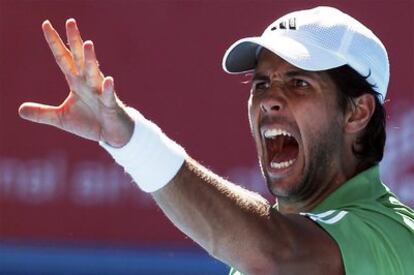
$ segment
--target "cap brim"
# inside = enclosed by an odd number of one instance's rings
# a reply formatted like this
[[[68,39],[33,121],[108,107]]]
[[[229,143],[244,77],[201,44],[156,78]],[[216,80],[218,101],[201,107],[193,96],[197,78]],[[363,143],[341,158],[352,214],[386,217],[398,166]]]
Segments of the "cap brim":
[[[331,69],[347,64],[346,60],[337,53],[332,52],[313,45],[309,43],[302,43],[297,40],[284,36],[279,36],[276,38],[267,39],[264,37],[251,37],[240,39],[230,46],[224,55],[222,64],[223,68],[227,73],[234,74],[238,74],[251,71],[255,69],[260,48],[265,48],[274,53],[292,65],[301,69],[311,71],[317,71]]]

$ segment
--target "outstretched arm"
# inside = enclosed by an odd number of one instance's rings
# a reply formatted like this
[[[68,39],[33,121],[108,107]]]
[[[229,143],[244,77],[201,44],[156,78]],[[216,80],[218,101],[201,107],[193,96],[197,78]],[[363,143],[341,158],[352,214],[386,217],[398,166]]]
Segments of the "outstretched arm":
[[[333,240],[321,229],[307,218],[297,215],[283,215],[271,207],[267,201],[258,195],[233,184],[215,175],[188,157],[177,173],[167,185],[152,194],[154,198],[167,216],[177,227],[217,258],[247,274],[324,274],[343,274],[339,250]],[[70,89],[69,94],[60,106],[52,106],[35,103],[23,103],[18,112],[24,118],[32,121],[51,125],[87,139],[104,142],[114,147],[122,147],[127,144],[134,132],[134,121],[127,111],[125,106],[117,97],[114,91],[114,83],[112,77],[105,77],[100,70],[96,59],[93,42],[89,41],[83,42],[75,21],[71,19],[66,22],[67,37],[69,44],[67,48],[49,22],[45,21],[42,26],[44,34],[58,65],[66,77]],[[160,171],[149,171],[156,174]],[[141,152],[131,152],[136,155]]]
[[[283,215],[275,209],[262,197],[223,179],[209,171],[192,159],[187,159],[183,167],[169,184],[152,194],[158,204],[171,221],[181,230],[215,257],[234,267],[245,274],[343,274],[340,252],[335,242],[325,232],[309,219],[300,215]]]

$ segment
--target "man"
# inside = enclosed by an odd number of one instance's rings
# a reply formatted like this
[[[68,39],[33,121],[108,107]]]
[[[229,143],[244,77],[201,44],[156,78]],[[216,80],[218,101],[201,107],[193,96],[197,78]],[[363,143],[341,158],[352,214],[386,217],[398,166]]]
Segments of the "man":
[[[113,78],[102,74],[98,67],[92,42],[82,40],[75,21],[69,18],[66,25],[69,50],[47,20],[42,26],[47,41],[69,85],[70,94],[59,107],[25,102],[18,111],[22,117],[36,122],[49,124],[91,140],[98,141],[132,177],[142,190],[150,192],[158,204],[175,225],[214,256],[233,267],[231,274],[377,274],[411,274],[414,269],[414,215],[412,210],[398,201],[379,180],[378,164],[382,157],[385,138],[385,116],[382,104],[386,93],[389,75],[388,59],[384,46],[372,32],[356,20],[334,8],[320,7],[287,14],[271,24],[261,36],[239,40],[226,52],[223,62],[224,69],[231,74],[254,70],[249,106],[249,121],[258,152],[259,159],[269,190],[279,200],[275,206],[256,194],[243,189],[213,174],[188,156],[182,147],[171,140],[153,123],[146,119],[137,111],[124,105],[115,95]]]

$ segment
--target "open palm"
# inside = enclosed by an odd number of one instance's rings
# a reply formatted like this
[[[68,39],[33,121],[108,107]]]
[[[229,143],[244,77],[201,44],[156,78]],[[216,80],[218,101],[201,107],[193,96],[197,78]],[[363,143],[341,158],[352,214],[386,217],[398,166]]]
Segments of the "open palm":
[[[51,125],[90,140],[99,141],[104,141],[114,146],[119,147],[125,144],[133,133],[133,122],[126,112],[123,104],[118,100],[114,91],[114,83],[112,77],[104,77],[99,68],[92,41],[83,42],[75,20],[70,18],[66,23],[66,28],[69,50],[65,45],[49,21],[45,21],[42,25],[44,35],[57,63],[67,79],[70,91],[68,96],[60,106],[53,106],[28,102],[21,105],[18,111],[21,117],[34,122]]]

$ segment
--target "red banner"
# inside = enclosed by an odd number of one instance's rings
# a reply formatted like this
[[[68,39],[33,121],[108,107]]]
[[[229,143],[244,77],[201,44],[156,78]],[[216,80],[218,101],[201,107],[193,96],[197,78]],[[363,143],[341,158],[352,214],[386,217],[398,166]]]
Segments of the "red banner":
[[[72,17],[76,18],[85,40],[90,39],[94,41],[103,73],[114,76],[117,93],[124,102],[135,107],[159,125],[168,135],[182,144],[193,157],[216,172],[269,197],[257,165],[255,149],[249,131],[247,117],[247,101],[249,86],[242,84],[243,78],[226,75],[221,68],[221,60],[225,50],[235,40],[245,36],[259,35],[270,22],[289,11],[310,7],[307,1],[114,1],[7,1],[0,1],[0,121],[2,128],[0,138],[0,239],[38,239],[80,241],[87,240],[120,243],[174,243],[187,245],[191,244],[164,216],[149,196],[141,192],[103,150],[95,143],[78,138],[53,128],[24,121],[17,116],[18,106],[26,100],[58,105],[67,94],[67,86],[43,38],[40,27],[43,20],[49,19],[63,36],[65,19]],[[372,29],[382,40],[388,49],[391,65],[391,79],[386,106],[388,113],[388,138],[386,154],[381,166],[384,181],[406,202],[414,206],[414,158],[414,110],[412,106],[414,99],[411,75],[414,70],[414,1],[330,1],[331,4],[354,16]]]

